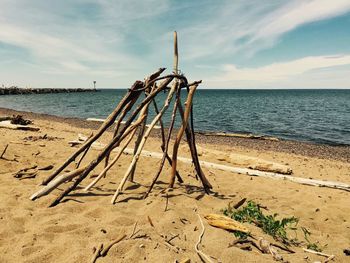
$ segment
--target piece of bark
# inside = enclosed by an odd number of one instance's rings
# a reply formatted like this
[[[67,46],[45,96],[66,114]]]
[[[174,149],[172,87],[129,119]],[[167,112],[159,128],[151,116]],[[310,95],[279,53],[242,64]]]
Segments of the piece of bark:
[[[239,231],[245,233],[249,233],[249,232],[248,228],[239,222],[229,217],[221,215],[213,214],[209,214],[205,216],[204,217],[207,221],[209,225],[223,229],[231,231]]]

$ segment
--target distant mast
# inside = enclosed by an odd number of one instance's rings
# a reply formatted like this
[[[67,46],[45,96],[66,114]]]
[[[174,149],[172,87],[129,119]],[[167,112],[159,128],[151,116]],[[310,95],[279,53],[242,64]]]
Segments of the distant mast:
[[[93,81],[94,91],[96,91],[96,80]]]

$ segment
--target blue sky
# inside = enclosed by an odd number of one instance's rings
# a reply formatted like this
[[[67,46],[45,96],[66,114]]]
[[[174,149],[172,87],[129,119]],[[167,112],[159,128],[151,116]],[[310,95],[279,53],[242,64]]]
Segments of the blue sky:
[[[185,1],[157,0],[94,0],[64,0],[58,1],[36,0],[0,0],[0,84],[36,87],[68,87],[85,88],[92,87],[92,81],[96,79],[98,88],[127,88],[137,79],[142,79],[160,67],[167,67],[170,72],[172,67],[173,30],[177,30],[179,35],[180,69],[191,80],[203,79],[203,88],[350,88],[350,0],[273,0],[269,1],[251,0],[240,1],[200,0]]]

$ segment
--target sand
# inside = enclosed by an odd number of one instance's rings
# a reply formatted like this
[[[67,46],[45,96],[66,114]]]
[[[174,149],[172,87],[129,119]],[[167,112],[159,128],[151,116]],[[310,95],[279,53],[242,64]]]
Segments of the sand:
[[[136,238],[126,239],[112,247],[106,256],[96,262],[174,262],[189,258],[193,262],[201,262],[194,248],[201,230],[198,214],[202,217],[209,213],[219,213],[231,202],[235,203],[243,198],[256,201],[270,210],[265,213],[278,213],[281,217],[294,216],[300,219],[299,225],[307,228],[312,232],[311,239],[325,246],[324,252],[335,255],[335,262],[349,262],[349,258],[343,253],[343,249],[350,247],[350,193],[339,190],[302,185],[291,182],[235,174],[222,171],[203,169],[212,184],[214,193],[210,196],[203,193],[200,183],[195,180],[193,167],[179,162],[179,170],[185,181],[184,185],[176,184],[174,189],[168,192],[168,203],[165,211],[167,201],[166,194],[160,191],[166,187],[171,167],[166,166],[152,194],[145,200],[141,199],[143,193],[156,171],[159,160],[141,157],[136,174],[137,184],[128,183],[127,189],[115,205],[110,205],[110,200],[130,160],[130,156],[124,156],[99,184],[89,192],[76,191],[56,207],[47,208],[48,204],[61,192],[56,190],[50,194],[35,201],[28,199],[38,188],[41,181],[49,175],[51,171],[40,171],[35,178],[20,180],[13,176],[18,170],[35,165],[41,167],[51,164],[58,167],[75,149],[68,146],[68,141],[76,139],[78,132],[87,135],[96,127],[81,120],[62,118],[29,113],[24,116],[29,117],[40,128],[39,132],[0,129],[0,152],[9,144],[5,157],[9,159],[17,158],[18,162],[0,160],[0,262],[90,262],[93,255],[93,248],[102,243],[106,245],[124,235],[130,235],[136,222]],[[209,150],[201,155],[199,159],[229,165],[224,159],[220,161],[211,149],[264,159],[290,166],[294,176],[350,183],[350,165],[348,161],[349,147],[340,147],[320,146],[302,143],[231,139],[222,143],[222,139],[198,137],[199,146]],[[204,219],[205,231],[200,248],[204,252],[222,262],[274,262],[271,255],[262,254],[256,250],[244,251],[238,248],[228,246],[235,238],[232,233],[209,226]],[[281,253],[288,262],[308,262],[321,261],[325,258],[303,252],[301,248],[295,248],[296,254]],[[158,138],[154,135],[146,145],[146,150],[159,151],[160,145]],[[169,237],[176,236],[170,243],[181,249],[179,253],[165,245],[159,234]],[[53,140],[24,140],[30,136],[43,136],[46,133]],[[188,156],[185,147],[181,147],[180,156]],[[86,159],[90,160],[98,153],[94,149]],[[288,152],[288,145],[293,145],[296,153]],[[14,111],[0,110],[0,116]],[[97,174],[101,169],[100,165],[92,174]],[[148,216],[152,220],[154,227],[149,224]],[[298,231],[298,238],[302,240],[302,234]],[[100,141],[106,142],[108,134]],[[330,154],[324,155],[324,150]]]

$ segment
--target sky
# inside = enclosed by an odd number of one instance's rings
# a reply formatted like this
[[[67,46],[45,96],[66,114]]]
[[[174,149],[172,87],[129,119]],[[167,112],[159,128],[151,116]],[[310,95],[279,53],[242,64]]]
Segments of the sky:
[[[252,89],[299,88],[350,88],[350,0],[211,0],[93,0],[62,0],[58,1],[36,0],[0,0],[0,85],[42,88],[91,88],[93,81],[97,80],[97,88],[126,88],[131,86],[135,80],[141,80],[161,67],[165,67],[171,73],[173,62],[173,33],[175,29],[178,33],[179,57],[179,69],[190,81],[203,80],[202,88],[227,88]]]

